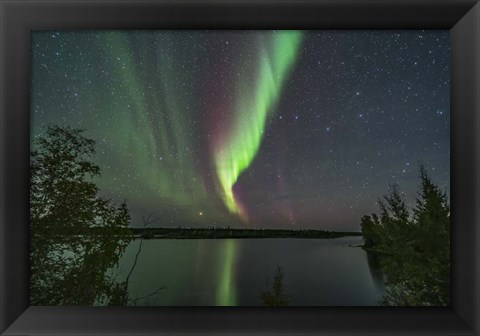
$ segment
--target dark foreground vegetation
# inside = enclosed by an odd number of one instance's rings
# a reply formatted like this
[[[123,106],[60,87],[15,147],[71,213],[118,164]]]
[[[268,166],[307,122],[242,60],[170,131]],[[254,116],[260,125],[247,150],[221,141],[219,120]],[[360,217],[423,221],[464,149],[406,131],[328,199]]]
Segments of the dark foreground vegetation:
[[[132,228],[131,230],[136,237],[140,237],[146,239],[226,239],[233,238],[237,239],[246,238],[298,238],[327,239],[351,236],[361,236],[361,232],[343,232],[316,230],[294,230],[262,229],[247,229],[225,228]]]
[[[30,288],[30,305],[129,305],[128,280],[117,281],[116,276],[108,271],[117,266],[119,259],[133,238],[129,228],[130,216],[126,203],[116,204],[100,196],[98,188],[91,178],[100,176],[100,168],[92,160],[95,153],[94,141],[83,137],[83,131],[66,127],[49,126],[43,135],[36,138],[30,161]]]
[[[364,248],[368,253],[376,254],[386,278],[387,291],[381,302],[385,305],[412,306],[444,306],[450,304],[450,210],[446,194],[435,185],[427,174],[425,168],[420,166],[420,177],[421,185],[416,204],[412,209],[408,208],[397,186],[392,186],[389,194],[379,201],[380,213],[369,216],[364,216],[360,222],[365,243]]]
[[[263,306],[288,306],[289,302],[288,298],[285,292],[284,278],[284,274],[283,269],[279,266],[277,266],[273,279],[271,287],[267,279],[267,289],[260,293],[262,300]]]

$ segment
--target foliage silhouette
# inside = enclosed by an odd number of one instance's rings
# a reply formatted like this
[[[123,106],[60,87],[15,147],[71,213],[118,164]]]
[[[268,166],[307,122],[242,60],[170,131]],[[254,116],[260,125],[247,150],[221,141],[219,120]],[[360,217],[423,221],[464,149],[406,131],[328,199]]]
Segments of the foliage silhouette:
[[[100,169],[92,160],[95,153],[95,141],[85,138],[82,130],[67,127],[49,126],[44,134],[35,139],[35,150],[31,152],[30,173],[31,184],[30,195],[31,271],[30,304],[35,305],[126,305],[128,298],[126,283],[116,282],[108,271],[118,264],[118,260],[133,237],[129,228],[130,216],[125,202],[117,205],[99,196],[99,190],[92,179],[100,175]]]
[[[284,274],[282,268],[278,265],[274,276],[271,290],[263,291],[262,290],[261,295],[262,301],[264,306],[288,306],[288,300],[285,292],[283,280],[284,278]],[[268,282],[267,285],[268,288]]]
[[[381,265],[386,277],[387,292],[380,302],[385,305],[414,306],[444,306],[450,304],[450,210],[446,194],[440,190],[438,186],[434,184],[428,175],[425,168],[421,165],[420,170],[421,189],[414,208],[410,212],[397,186],[392,186],[388,195],[379,201],[380,209],[380,215],[362,216],[361,223],[362,233],[364,237],[364,249],[378,253]]]

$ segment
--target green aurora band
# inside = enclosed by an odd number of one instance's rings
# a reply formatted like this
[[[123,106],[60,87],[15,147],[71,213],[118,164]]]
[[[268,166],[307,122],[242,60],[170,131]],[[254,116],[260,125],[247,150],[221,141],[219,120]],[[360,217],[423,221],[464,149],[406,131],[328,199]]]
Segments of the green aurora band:
[[[105,131],[109,143],[113,143],[124,149],[122,161],[131,162],[138,177],[137,181],[126,177],[123,183],[139,184],[144,189],[149,190],[152,196],[152,207],[159,200],[187,208],[193,198],[203,206],[198,207],[204,210],[209,209],[209,201],[202,178],[195,169],[196,165],[190,150],[194,147],[194,141],[184,126],[194,122],[188,118],[191,103],[182,85],[194,86],[188,79],[188,69],[182,70],[182,62],[174,52],[163,47],[178,39],[178,32],[165,32],[161,34],[137,32],[138,38],[133,39],[127,32],[105,32],[106,42],[111,45],[110,60],[112,74],[125,84],[117,89],[122,98],[112,97],[111,106],[116,106],[116,127]],[[139,44],[139,50],[147,50],[147,43],[153,43],[159,47],[155,53],[141,53],[141,63],[131,58],[132,48],[129,43],[129,38]],[[153,62],[159,70],[160,78],[154,77],[147,65]],[[192,219],[198,220],[197,211],[191,211]],[[177,63],[177,68],[173,69],[167,65]],[[106,174],[105,179],[113,177]],[[115,180],[108,183],[114,185]],[[197,50],[192,50],[190,56]]]
[[[287,77],[297,57],[303,34],[299,31],[280,31],[270,33],[272,37],[272,44],[267,46],[264,35],[259,35],[261,48],[259,57],[258,71],[255,82],[248,78],[246,82],[241,82],[236,93],[235,114],[233,129],[228,138],[224,140],[214,157],[217,176],[219,181],[223,200],[230,212],[237,214],[245,221],[247,221],[247,214],[235,196],[232,188],[242,173],[249,167],[256,155],[260,146],[268,116],[274,111],[274,106],[278,100]]]

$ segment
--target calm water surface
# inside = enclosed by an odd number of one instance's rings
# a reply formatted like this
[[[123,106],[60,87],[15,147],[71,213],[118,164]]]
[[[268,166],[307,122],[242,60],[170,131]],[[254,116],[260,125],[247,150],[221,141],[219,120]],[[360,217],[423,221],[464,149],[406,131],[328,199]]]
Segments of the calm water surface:
[[[202,305],[206,306],[219,305],[240,305],[244,306],[261,305],[260,292],[266,289],[267,282],[271,281],[277,266],[281,266],[285,274],[284,282],[290,305],[324,305],[329,306],[362,305],[376,305],[384,290],[382,277],[376,268],[374,263],[358,245],[362,244],[362,237],[345,237],[336,239],[189,239],[182,240],[160,239],[145,240],[135,269],[130,279],[129,286],[130,298],[139,298],[138,305]],[[121,260],[119,279],[126,276],[133,263],[140,240],[135,240],[128,248]],[[155,295],[148,296],[161,287],[165,287]]]

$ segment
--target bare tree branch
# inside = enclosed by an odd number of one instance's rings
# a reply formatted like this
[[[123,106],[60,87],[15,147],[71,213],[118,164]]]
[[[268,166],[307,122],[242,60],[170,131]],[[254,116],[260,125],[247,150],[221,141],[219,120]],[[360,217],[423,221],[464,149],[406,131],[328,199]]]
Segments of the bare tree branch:
[[[134,262],[126,278],[126,286],[128,287],[129,280],[137,264],[139,255],[141,251],[144,239],[145,238],[141,237],[139,246],[135,256]],[[150,225],[159,220],[159,218],[155,218],[152,220],[153,213],[150,213],[147,217],[143,216],[142,217],[143,224],[143,228],[145,228],[149,225]]]
[[[163,286],[158,288],[155,291],[145,296],[137,297],[135,299],[129,300],[136,306],[138,302],[138,301],[150,298],[150,297],[154,296],[160,292],[162,290],[166,288],[166,287]]]

